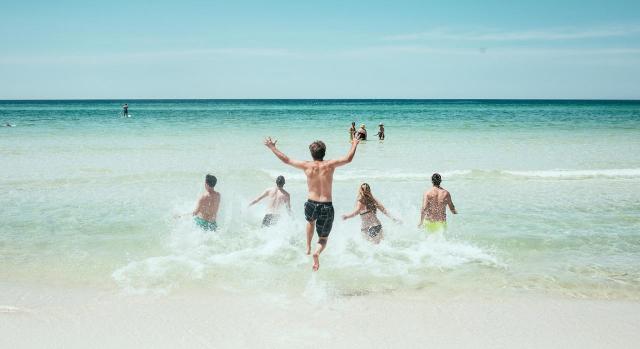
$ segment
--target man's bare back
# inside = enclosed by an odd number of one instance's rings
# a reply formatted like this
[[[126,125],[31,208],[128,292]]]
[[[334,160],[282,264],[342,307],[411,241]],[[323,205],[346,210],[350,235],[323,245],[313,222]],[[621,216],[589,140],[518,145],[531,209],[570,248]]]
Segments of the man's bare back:
[[[455,213],[455,209],[451,201],[451,197],[448,191],[440,187],[432,187],[431,189],[426,191],[424,195],[425,207],[426,218],[430,221],[437,221],[446,222],[446,208],[448,204],[452,212]]]
[[[266,198],[267,198],[267,214],[273,215],[278,214],[282,206],[286,206],[289,212],[291,211],[290,200],[290,194],[283,188],[285,183],[285,178],[282,176],[278,176],[276,180],[276,188],[268,188],[259,196],[248,205],[251,206]]]
[[[265,191],[267,200],[267,212],[273,214],[277,214],[283,206],[287,206],[290,211],[290,195],[287,191],[282,188],[272,188]]]
[[[215,191],[214,188],[217,182],[217,178],[209,173],[205,178],[204,190],[205,190],[204,194],[200,197],[192,214],[196,224],[206,231],[215,231],[217,228],[217,224],[216,220],[220,202],[220,193]]]
[[[432,181],[433,187],[425,192],[423,196],[423,200],[421,212],[420,227],[425,223],[425,217],[427,222],[446,222],[446,207],[449,206],[449,208],[453,214],[458,214],[453,203],[449,192],[440,186],[441,180],[441,176],[435,172],[432,177]]]
[[[308,199],[320,202],[332,202],[332,188],[333,176],[335,168],[335,164],[331,160],[327,161],[304,161],[304,172],[307,178],[308,192]]]
[[[197,216],[207,221],[212,222],[216,221],[218,211],[219,207],[220,198],[220,194],[212,189],[210,191],[206,191],[200,198],[193,213],[194,216]]]

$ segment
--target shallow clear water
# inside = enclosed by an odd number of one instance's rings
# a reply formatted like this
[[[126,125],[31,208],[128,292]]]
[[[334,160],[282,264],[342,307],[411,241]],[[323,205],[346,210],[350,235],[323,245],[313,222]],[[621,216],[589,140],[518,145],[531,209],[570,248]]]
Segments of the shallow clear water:
[[[129,101],[132,118],[119,118],[120,101],[0,101],[0,122],[17,125],[0,128],[0,281],[35,282],[117,287],[128,292],[169,292],[196,287],[274,290],[291,293],[307,292],[319,284],[334,293],[347,295],[397,291],[492,292],[539,292],[585,297],[640,299],[640,102],[592,101],[217,101]],[[310,260],[304,253],[304,221],[302,210],[307,190],[303,174],[279,162],[261,143],[265,136],[277,137],[280,148],[290,156],[307,160],[309,142],[320,138],[328,145],[327,157],[340,156],[349,149],[347,130],[351,121],[367,124],[370,135],[376,134],[378,122],[385,122],[387,140],[362,143],[353,163],[337,171],[334,187],[334,203],[337,215],[351,211],[359,183],[366,181],[386,207],[405,222],[399,226],[382,217],[386,238],[379,247],[362,240],[357,219],[335,222],[318,277],[310,277]],[[449,230],[442,236],[428,236],[416,228],[421,195],[434,171],[439,171],[461,214],[450,217]],[[276,228],[260,230],[263,207],[246,208],[249,201],[272,183],[279,173],[287,178],[286,188],[291,192],[294,215]],[[190,212],[202,188],[205,173],[215,173],[222,198],[219,233],[202,233],[187,218],[178,219],[173,216]]]

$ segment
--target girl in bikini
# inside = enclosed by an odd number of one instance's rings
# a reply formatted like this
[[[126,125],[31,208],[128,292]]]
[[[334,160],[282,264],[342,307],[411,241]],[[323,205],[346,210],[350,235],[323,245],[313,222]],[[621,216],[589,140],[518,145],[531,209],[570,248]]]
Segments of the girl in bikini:
[[[374,198],[371,192],[370,187],[367,183],[363,183],[360,187],[357,199],[355,210],[348,214],[342,216],[343,220],[346,220],[359,214],[362,220],[361,229],[363,236],[368,240],[376,244],[378,244],[383,238],[383,232],[381,223],[377,217],[376,213],[378,209],[395,222],[399,222],[399,220],[390,215],[381,203]]]

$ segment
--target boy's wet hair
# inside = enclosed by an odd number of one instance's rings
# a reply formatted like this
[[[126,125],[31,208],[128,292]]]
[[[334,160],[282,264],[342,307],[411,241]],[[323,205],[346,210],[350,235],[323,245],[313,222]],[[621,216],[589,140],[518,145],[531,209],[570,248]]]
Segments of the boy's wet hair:
[[[438,173],[434,173],[431,178],[433,185],[438,186],[440,186],[441,180],[442,182],[441,175]]]
[[[207,174],[205,180],[206,183],[208,187],[214,188],[217,182],[217,178],[213,175],[209,174]]]
[[[315,160],[323,160],[326,150],[326,146],[323,141],[317,140],[310,144],[309,148],[311,153],[312,158]]]
[[[276,182],[277,186],[279,187],[283,187],[285,183],[285,178],[281,175],[277,177]]]

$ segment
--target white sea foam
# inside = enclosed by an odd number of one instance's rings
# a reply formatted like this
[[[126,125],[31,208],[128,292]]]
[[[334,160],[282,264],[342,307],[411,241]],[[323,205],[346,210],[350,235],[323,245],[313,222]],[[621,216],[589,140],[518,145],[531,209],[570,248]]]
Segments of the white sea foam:
[[[471,169],[441,171],[441,175],[446,179],[467,179],[508,176],[511,177],[536,178],[563,179],[586,179],[598,177],[615,178],[636,178],[640,177],[640,169],[636,168],[629,169],[600,169],[578,170],[565,169],[518,171],[514,170],[493,170]],[[346,170],[335,173],[334,180],[338,182],[358,180],[385,180],[408,181],[422,181],[429,180],[431,173],[422,173],[395,171],[391,170],[387,171],[367,170]],[[302,181],[306,180],[305,174],[300,171],[281,171],[266,169],[261,171],[271,177],[275,177],[279,175],[283,175],[289,180],[298,181]]]
[[[131,262],[125,266],[114,271],[112,275],[113,279],[126,291],[133,293],[154,293],[163,294],[168,292],[180,284],[180,282],[185,280],[202,279],[204,266],[199,262],[184,256],[169,255],[165,256],[152,257],[144,260]]]
[[[563,179],[582,179],[599,177],[614,178],[633,178],[640,177],[640,169],[635,168],[633,169],[605,169],[583,170],[553,170],[531,171],[501,171],[506,174],[516,176],[538,178]]]
[[[334,176],[334,180],[339,182],[342,181],[365,180],[403,180],[407,181],[428,180],[430,179],[431,173],[416,173],[388,170],[390,171],[368,170],[343,170],[338,172]],[[282,171],[267,169],[263,169],[262,172],[273,178],[279,175],[283,175],[288,180],[302,181],[307,179],[302,171]],[[441,174],[446,178],[464,177],[472,173],[472,170],[453,170],[451,171],[443,171]]]
[[[479,247],[465,242],[452,240],[436,235],[425,239],[422,233],[408,227],[389,225],[386,233],[389,239],[376,246],[363,239],[353,225],[336,222],[327,251],[321,258],[321,271],[317,274],[311,272],[311,258],[304,253],[304,221],[285,219],[277,226],[265,229],[234,219],[230,220],[237,228],[232,227],[213,233],[204,233],[196,228],[187,219],[176,222],[174,231],[164,239],[168,254],[164,256],[155,256],[129,263],[113,272],[113,278],[125,291],[135,293],[166,293],[178,287],[202,280],[229,286],[251,288],[269,285],[273,288],[299,289],[311,302],[318,303],[345,292],[374,292],[388,280],[396,280],[394,288],[410,288],[418,286],[432,270],[475,268],[481,266],[492,268],[502,268],[502,264],[495,256]],[[350,291],[354,279],[360,280],[356,291]]]

